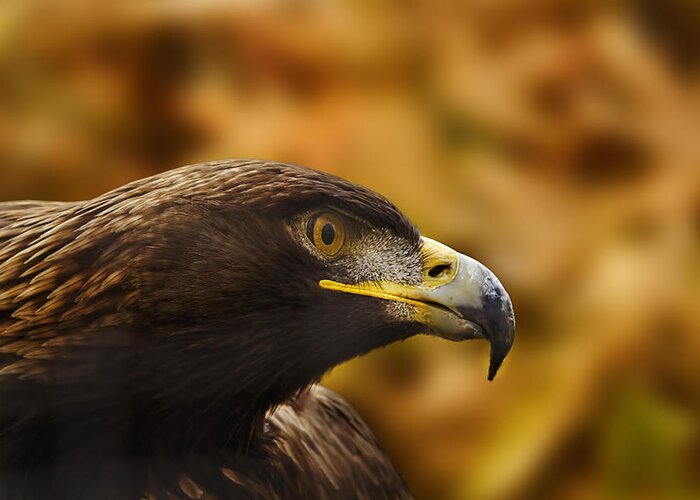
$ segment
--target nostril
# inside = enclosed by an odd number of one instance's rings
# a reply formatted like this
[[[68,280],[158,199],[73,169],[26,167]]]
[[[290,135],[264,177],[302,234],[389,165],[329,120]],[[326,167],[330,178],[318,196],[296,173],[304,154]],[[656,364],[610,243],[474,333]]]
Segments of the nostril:
[[[444,274],[449,272],[451,268],[451,264],[441,264],[434,266],[428,273],[429,277],[436,278],[443,275]]]

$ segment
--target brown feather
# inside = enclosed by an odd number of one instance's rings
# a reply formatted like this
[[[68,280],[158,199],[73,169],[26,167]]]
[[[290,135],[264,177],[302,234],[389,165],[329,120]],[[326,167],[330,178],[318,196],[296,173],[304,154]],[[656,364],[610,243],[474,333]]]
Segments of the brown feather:
[[[329,205],[405,242],[407,255],[419,248],[417,229],[390,202],[368,190],[326,174],[290,165],[246,160],[197,164],[138,181],[89,201],[70,203],[29,201],[0,203],[0,412],[0,497],[25,497],[92,498],[110,493],[116,498],[410,498],[404,484],[367,427],[344,401],[321,387],[306,389],[333,365],[396,339],[370,336],[364,345],[328,340],[324,314],[314,319],[319,335],[302,322],[282,326],[277,318],[321,303],[310,285],[291,287],[290,276],[303,277],[319,270],[303,250],[292,245],[274,224]],[[259,260],[267,252],[266,272],[278,272],[267,280],[259,276]],[[256,279],[274,288],[252,296]],[[289,293],[286,303],[273,300],[279,289]],[[373,312],[363,309],[358,316],[371,322]],[[322,304],[332,313],[332,303]]]

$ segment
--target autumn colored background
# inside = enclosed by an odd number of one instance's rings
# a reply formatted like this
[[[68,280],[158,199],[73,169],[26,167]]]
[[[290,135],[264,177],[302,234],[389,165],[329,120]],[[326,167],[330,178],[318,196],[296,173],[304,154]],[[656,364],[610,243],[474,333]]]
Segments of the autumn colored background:
[[[394,200],[427,234],[483,261],[499,275],[514,300],[519,332],[511,355],[494,383],[486,382],[487,344],[456,344],[420,337],[337,368],[325,382],[346,397],[372,426],[419,499],[700,499],[700,4],[693,0],[568,1],[564,0],[203,0],[92,2],[85,0],[7,0],[0,3],[0,199],[86,199],[131,180],[189,163],[230,157],[275,159],[327,170],[367,186]]]

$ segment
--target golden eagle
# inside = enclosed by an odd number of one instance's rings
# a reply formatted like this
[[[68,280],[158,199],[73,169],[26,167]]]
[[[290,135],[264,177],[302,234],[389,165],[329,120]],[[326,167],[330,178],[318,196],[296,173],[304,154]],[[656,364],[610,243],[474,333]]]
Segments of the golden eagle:
[[[15,499],[328,498],[411,498],[408,490],[366,425],[341,398],[315,384],[331,367],[382,346],[425,332],[453,340],[484,338],[492,342],[489,378],[493,377],[514,340],[514,317],[510,300],[496,277],[480,263],[423,236],[391,202],[367,189],[327,174],[287,164],[233,159],[185,167],[132,183],[87,202],[0,202],[0,497]]]

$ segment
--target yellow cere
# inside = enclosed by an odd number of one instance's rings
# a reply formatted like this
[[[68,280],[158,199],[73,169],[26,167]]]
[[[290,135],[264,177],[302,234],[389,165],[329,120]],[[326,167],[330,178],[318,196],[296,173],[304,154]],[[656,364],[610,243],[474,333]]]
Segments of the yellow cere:
[[[426,237],[422,237],[423,243],[422,249],[423,261],[423,278],[422,287],[432,289],[447,284],[453,281],[459,270],[459,254],[451,248],[441,243]]]

